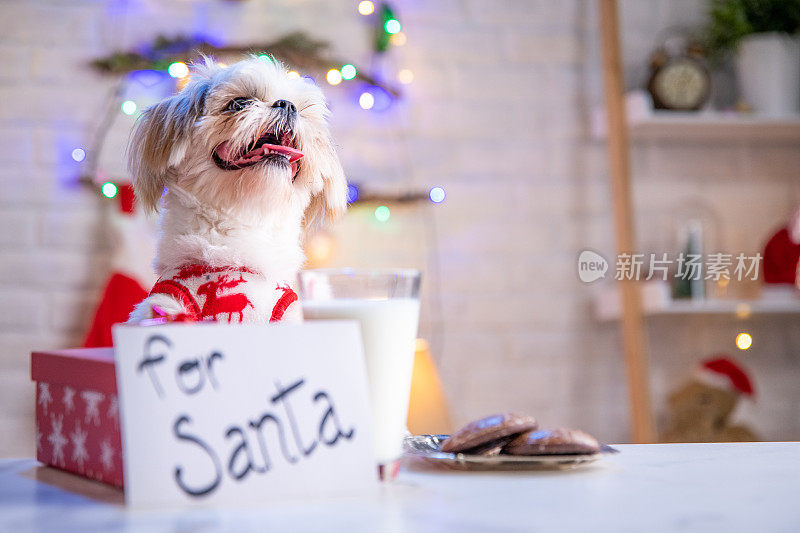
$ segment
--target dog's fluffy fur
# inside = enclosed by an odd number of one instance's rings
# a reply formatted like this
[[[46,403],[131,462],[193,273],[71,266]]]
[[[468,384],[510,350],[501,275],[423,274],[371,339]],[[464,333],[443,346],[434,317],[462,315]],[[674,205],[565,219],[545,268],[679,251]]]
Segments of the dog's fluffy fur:
[[[160,237],[154,267],[159,276],[188,264],[201,264],[211,268],[246,267],[263,275],[270,284],[292,282],[304,259],[301,246],[303,228],[340,215],[346,208],[346,182],[327,127],[328,108],[321,90],[309,79],[288,77],[286,69],[279,63],[254,56],[225,68],[209,59],[198,65],[185,89],[145,111],[133,134],[129,150],[129,164],[138,201],[148,211],[163,208]],[[274,153],[253,164],[225,168],[218,156],[223,145],[232,159],[251,150],[267,134],[275,135],[266,143],[287,145],[303,152],[304,157],[296,162]],[[131,322],[149,318],[154,304],[173,315],[187,311],[177,299],[156,293],[139,304],[130,317]]]

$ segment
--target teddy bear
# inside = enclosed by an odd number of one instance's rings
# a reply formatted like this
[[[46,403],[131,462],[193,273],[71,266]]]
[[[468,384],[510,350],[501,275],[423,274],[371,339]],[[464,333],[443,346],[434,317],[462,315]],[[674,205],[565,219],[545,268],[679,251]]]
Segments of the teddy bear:
[[[730,424],[729,417],[742,397],[754,398],[754,390],[751,380],[739,364],[730,357],[722,356],[703,361],[690,380],[672,393],[669,397],[669,418],[660,440],[664,442],[743,442],[760,440],[749,428],[743,425]]]

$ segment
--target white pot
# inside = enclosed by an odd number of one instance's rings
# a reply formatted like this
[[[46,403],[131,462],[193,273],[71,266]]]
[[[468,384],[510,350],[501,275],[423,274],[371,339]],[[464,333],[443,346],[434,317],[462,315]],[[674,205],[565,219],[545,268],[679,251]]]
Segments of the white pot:
[[[737,56],[737,67],[742,100],[753,108],[754,112],[774,116],[800,113],[800,38],[781,33],[759,33],[745,37],[740,43]]]

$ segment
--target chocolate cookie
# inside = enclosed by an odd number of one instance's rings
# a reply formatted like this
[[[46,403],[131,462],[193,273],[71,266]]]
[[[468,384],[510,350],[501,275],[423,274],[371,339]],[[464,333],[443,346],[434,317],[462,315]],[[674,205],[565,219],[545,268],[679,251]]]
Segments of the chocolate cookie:
[[[510,413],[490,416],[470,423],[455,432],[447,439],[441,443],[440,450],[444,452],[460,452],[485,446],[499,439],[531,430],[537,428],[538,424],[533,418],[523,415]]]
[[[599,452],[600,446],[595,438],[579,430],[561,428],[550,430],[536,430],[527,432],[515,438],[503,449],[503,453],[514,455],[541,455],[564,454],[591,454]]]
[[[477,447],[464,450],[458,453],[463,453],[469,455],[491,456],[495,456],[500,454],[505,446],[511,442],[518,434],[514,434],[497,440],[495,440]]]

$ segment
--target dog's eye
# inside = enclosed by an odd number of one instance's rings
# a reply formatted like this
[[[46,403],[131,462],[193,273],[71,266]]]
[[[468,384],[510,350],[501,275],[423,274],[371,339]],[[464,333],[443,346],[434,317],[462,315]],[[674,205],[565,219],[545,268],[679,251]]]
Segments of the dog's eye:
[[[242,110],[252,103],[251,99],[244,97],[238,97],[231,100],[228,104],[225,110],[231,112],[237,112]]]

